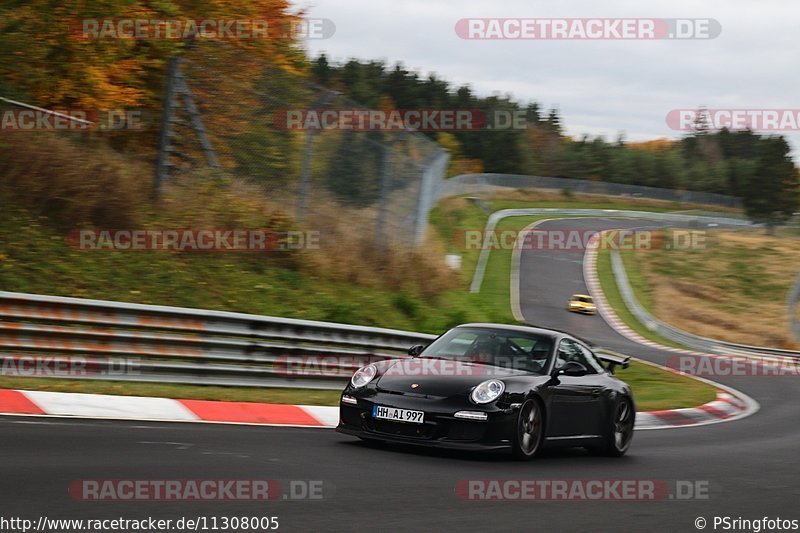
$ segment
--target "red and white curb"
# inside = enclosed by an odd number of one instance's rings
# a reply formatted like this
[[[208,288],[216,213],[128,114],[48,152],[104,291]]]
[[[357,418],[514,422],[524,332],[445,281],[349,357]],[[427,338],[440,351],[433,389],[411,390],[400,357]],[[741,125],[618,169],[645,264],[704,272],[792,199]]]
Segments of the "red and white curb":
[[[332,428],[338,424],[339,408],[331,406],[315,406],[196,400],[181,400],[162,398],[0,389],[0,414],[150,421],[218,423],[258,425]],[[653,429],[708,424],[740,416],[747,408],[746,404],[730,393],[718,391],[717,399],[702,406],[694,408],[637,413],[636,429]]]
[[[338,408],[334,407],[195,400],[181,400],[160,398],[38,391],[0,389],[0,414],[30,415],[106,419],[244,424],[313,427],[335,427],[338,422]]]
[[[718,390],[716,399],[699,407],[645,412],[637,412],[636,429],[660,429],[704,425],[716,423],[745,416],[749,413],[749,403],[728,392]]]

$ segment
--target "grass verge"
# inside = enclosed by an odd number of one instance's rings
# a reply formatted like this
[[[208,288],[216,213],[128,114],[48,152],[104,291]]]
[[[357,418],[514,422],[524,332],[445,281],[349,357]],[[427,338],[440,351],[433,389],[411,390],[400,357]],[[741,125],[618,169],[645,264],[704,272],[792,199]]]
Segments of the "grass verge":
[[[703,243],[690,249],[672,250],[659,249],[654,251],[625,254],[632,282],[636,275],[642,282],[634,285],[634,290],[643,302],[650,302],[652,312],[662,320],[684,330],[698,335],[725,340],[730,342],[797,350],[797,343],[792,334],[786,306],[786,297],[796,280],[800,258],[800,239],[789,235],[777,236],[765,235],[763,229],[734,231],[716,231],[706,234]]]
[[[657,334],[646,327],[634,317],[625,304],[617,285],[612,269],[610,251],[600,249],[598,253],[596,266],[598,277],[602,290],[609,305],[620,320],[635,332],[647,339],[660,344],[672,347],[686,349],[686,347],[678,344]]]
[[[715,388],[705,383],[686,376],[664,370],[647,364],[633,361],[627,369],[617,371],[617,376],[631,386],[638,411],[648,411],[696,407],[714,400],[716,396]]]

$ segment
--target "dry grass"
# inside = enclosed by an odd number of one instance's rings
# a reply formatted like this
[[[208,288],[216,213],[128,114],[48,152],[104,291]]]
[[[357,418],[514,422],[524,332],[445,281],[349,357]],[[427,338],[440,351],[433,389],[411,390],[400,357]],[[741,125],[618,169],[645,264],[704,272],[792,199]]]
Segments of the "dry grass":
[[[243,228],[263,227],[278,231],[294,229],[315,230],[319,232],[319,249],[309,249],[275,258],[281,264],[313,277],[365,287],[378,287],[395,291],[404,290],[427,297],[432,297],[459,286],[442,259],[444,253],[439,244],[431,242],[420,248],[414,248],[399,240],[389,238],[381,245],[376,245],[377,208],[362,209],[344,208],[332,199],[321,197],[318,190],[302,224],[294,222],[295,199],[291,197],[271,197],[259,186],[240,179],[224,179],[196,176],[190,180],[185,179],[168,184],[164,191],[164,203],[168,208],[153,214],[153,221],[163,225],[191,224],[197,227]]]
[[[771,237],[760,231],[739,231],[714,233],[708,247],[704,250],[637,252],[635,261],[626,261],[627,266],[638,269],[650,288],[651,305],[660,319],[695,334],[740,343],[788,348],[797,348],[790,331],[786,303],[786,297],[800,268],[800,239]]]
[[[150,177],[147,170],[109,149],[75,141],[60,134],[44,132],[11,132],[0,136],[0,193],[5,201],[17,203],[41,215],[45,215],[63,230],[69,230],[80,224],[91,224],[107,227],[130,227],[140,220],[140,211],[149,189]]]
[[[375,222],[375,209],[348,210],[345,220],[340,207],[330,201],[315,202],[312,218],[308,223],[320,230],[321,248],[318,253],[306,254],[306,268],[330,278],[364,286],[388,288],[395,291],[411,291],[429,298],[459,286],[459,280],[443,262],[444,250],[441,244],[431,239],[423,246],[415,248],[399,239],[391,239],[391,227],[385,242],[376,245]]]
[[[47,224],[63,235],[79,227],[122,228],[263,228],[278,231],[319,229],[320,249],[270,253],[268,260],[257,254],[239,257],[242,262],[269,262],[307,276],[369,288],[374,287],[432,297],[459,285],[444,264],[442,249],[434,244],[415,250],[406,243],[391,239],[379,246],[375,244],[377,208],[361,209],[345,208],[331,199],[324,198],[317,189],[303,225],[294,221],[295,198],[270,196],[262,187],[217,171],[174,178],[164,184],[162,201],[154,202],[150,197],[152,165],[143,165],[101,144],[77,137],[37,132],[34,138],[21,132],[0,136],[0,199],[44,217]]]

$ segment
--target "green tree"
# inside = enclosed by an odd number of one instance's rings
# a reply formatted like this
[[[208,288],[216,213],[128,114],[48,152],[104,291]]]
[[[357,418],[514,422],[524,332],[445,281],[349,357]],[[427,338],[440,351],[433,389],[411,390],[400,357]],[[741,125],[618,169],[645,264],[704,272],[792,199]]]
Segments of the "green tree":
[[[756,155],[756,168],[743,188],[743,204],[747,214],[753,221],[766,223],[769,233],[773,230],[774,226],[787,220],[798,208],[798,191],[800,191],[800,178],[790,156],[790,148],[783,136],[772,136],[761,139]]]

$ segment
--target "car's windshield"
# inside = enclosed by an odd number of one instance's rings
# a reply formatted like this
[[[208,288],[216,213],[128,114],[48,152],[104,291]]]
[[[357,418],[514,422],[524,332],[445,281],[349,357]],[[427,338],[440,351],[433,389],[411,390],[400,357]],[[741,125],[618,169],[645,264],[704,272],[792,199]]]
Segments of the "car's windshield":
[[[592,298],[589,296],[573,296],[574,300],[576,300],[580,302],[588,303],[592,303]]]
[[[489,365],[539,374],[544,374],[552,351],[552,339],[547,336],[512,330],[461,327],[452,329],[435,341],[422,352],[421,357],[430,357]]]

